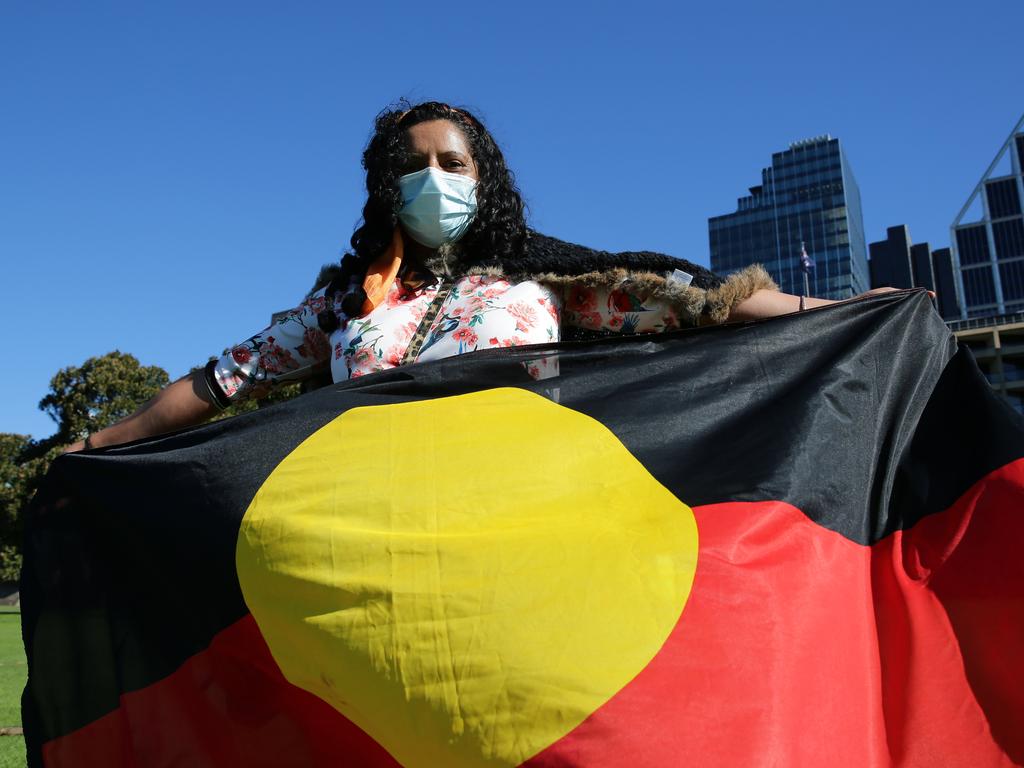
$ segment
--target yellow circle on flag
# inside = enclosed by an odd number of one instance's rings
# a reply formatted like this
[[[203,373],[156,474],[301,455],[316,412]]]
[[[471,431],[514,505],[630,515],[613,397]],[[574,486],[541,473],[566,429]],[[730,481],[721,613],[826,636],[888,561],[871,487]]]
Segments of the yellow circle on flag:
[[[348,410],[304,441],[269,475],[244,516],[237,544],[237,569],[244,598],[286,679],[324,700],[364,730],[405,766],[517,765],[569,733],[638,674],[656,654],[678,620],[691,588],[697,557],[697,530],[692,511],[661,485],[602,423],[525,390],[505,388],[446,398]]]

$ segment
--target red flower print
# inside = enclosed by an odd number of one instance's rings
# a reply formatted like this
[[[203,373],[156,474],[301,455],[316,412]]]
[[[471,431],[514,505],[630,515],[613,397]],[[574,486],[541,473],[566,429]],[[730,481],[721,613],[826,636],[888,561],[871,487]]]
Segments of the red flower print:
[[[296,350],[302,356],[320,361],[328,359],[330,355],[330,345],[326,336],[319,328],[308,328],[304,331],[303,342]]]
[[[616,328],[621,327],[624,321],[624,315],[615,314],[609,318],[608,325],[612,328]]]
[[[327,302],[325,297],[321,295],[322,296],[315,296],[309,299],[306,303],[309,311],[315,314],[325,311]]]
[[[294,370],[300,366],[289,351],[273,342],[273,337],[268,337],[268,341],[260,346],[259,351],[263,367],[269,373],[282,373],[288,370]]]
[[[511,338],[500,340],[500,346],[505,347],[521,346],[527,344],[526,340],[520,337],[513,337]],[[499,339],[496,338],[492,341],[497,345]]]
[[[413,322],[409,322],[396,328],[396,334],[400,341],[410,341],[417,330],[418,324]]]
[[[403,357],[407,349],[407,345],[399,344],[393,344],[384,355],[384,361],[390,365],[396,367],[400,365]]]
[[[334,353],[334,360],[340,360],[343,356],[343,350],[344,348],[342,343],[335,344]]]
[[[625,313],[633,310],[633,298],[627,293],[620,290],[612,290],[608,296],[608,306],[610,310]]]
[[[478,335],[468,328],[461,328],[452,333],[452,338],[457,341],[468,346],[476,344],[478,340]]]
[[[385,305],[389,308],[393,308],[399,305],[403,302],[404,298],[403,292],[400,284],[396,282],[396,284],[391,287],[385,297]]]
[[[526,332],[536,324],[536,310],[526,302],[518,301],[512,303],[506,307],[506,311],[516,320],[516,325],[515,330],[521,332]]]
[[[248,363],[251,358],[251,353],[249,349],[239,345],[231,350],[231,356],[235,363],[242,365]]]
[[[549,314],[556,323],[560,322],[558,309],[554,302],[552,302],[545,298],[538,298],[538,302]]]
[[[464,322],[471,322],[473,315],[479,315],[487,309],[486,305],[483,300],[473,296],[467,303],[464,313],[460,319]]]
[[[592,312],[596,310],[597,306],[596,292],[595,289],[578,286],[573,286],[570,291],[567,302],[567,308],[574,311],[581,312]]]
[[[376,357],[371,347],[364,347],[363,348],[357,349],[352,356],[351,363],[354,366],[365,366],[376,360]]]
[[[483,291],[479,295],[481,299],[494,299],[499,297],[508,291],[508,284],[501,280],[502,285],[495,284]]]
[[[450,313],[452,317],[458,317],[463,313],[464,309],[463,307],[455,307]]]
[[[601,318],[599,313],[595,312],[579,312],[576,316],[576,325],[582,328],[593,330],[599,330],[601,327]]]

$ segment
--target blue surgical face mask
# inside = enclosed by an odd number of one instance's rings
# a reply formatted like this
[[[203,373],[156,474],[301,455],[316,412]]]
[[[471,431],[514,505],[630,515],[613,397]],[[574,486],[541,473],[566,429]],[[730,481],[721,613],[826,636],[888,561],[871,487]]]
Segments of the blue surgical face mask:
[[[405,231],[416,241],[430,248],[438,248],[443,244],[457,241],[462,237],[476,216],[477,208],[476,190],[477,182],[467,176],[445,172],[429,166],[420,171],[402,176],[399,181],[403,204],[398,216]]]

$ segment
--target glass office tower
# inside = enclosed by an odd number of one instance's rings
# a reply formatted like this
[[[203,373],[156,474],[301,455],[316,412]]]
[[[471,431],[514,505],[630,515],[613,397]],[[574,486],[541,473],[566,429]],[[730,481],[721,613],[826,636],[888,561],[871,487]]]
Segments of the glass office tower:
[[[762,264],[786,293],[800,294],[804,293],[804,275],[800,268],[801,243],[817,266],[810,276],[810,296],[844,299],[869,289],[869,278],[859,189],[838,139],[826,135],[791,144],[788,150],[773,154],[771,167],[762,169],[760,185],[750,188],[750,195],[738,199],[738,211],[709,219],[711,269],[724,275],[754,263]]]
[[[1010,314],[1024,311],[1024,212],[1021,207],[1024,195],[1024,117],[1023,115],[951,225],[951,241],[961,297],[962,317],[968,318]],[[967,213],[981,205],[973,221]]]

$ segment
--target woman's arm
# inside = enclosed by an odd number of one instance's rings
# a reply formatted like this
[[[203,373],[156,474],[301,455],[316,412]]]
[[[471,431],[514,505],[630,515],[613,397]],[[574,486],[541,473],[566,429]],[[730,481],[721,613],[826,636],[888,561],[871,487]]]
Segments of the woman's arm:
[[[728,317],[728,321],[744,321],[772,317],[799,311],[801,297],[772,290],[761,289],[756,291],[750,296],[731,308]],[[838,303],[839,301],[809,297],[805,299],[804,307],[808,309]],[[845,301],[850,301],[869,296],[899,290],[894,288],[885,287],[871,290]]]
[[[94,448],[123,443],[200,424],[217,413],[220,409],[210,401],[210,396],[200,374],[187,375],[171,384],[140,407],[136,412],[115,424],[91,434],[89,438],[90,447]],[[85,448],[84,439],[69,446],[65,452],[76,452]]]
[[[90,435],[89,448],[96,448],[123,443],[200,424],[233,403],[263,394],[275,385],[307,379],[328,366],[331,351],[327,336],[319,327],[318,314],[329,307],[324,288],[309,296],[298,308],[281,317],[269,327],[233,348],[220,358],[176,381],[140,407],[136,412],[117,423]],[[86,448],[84,440],[67,447],[67,453]]]

